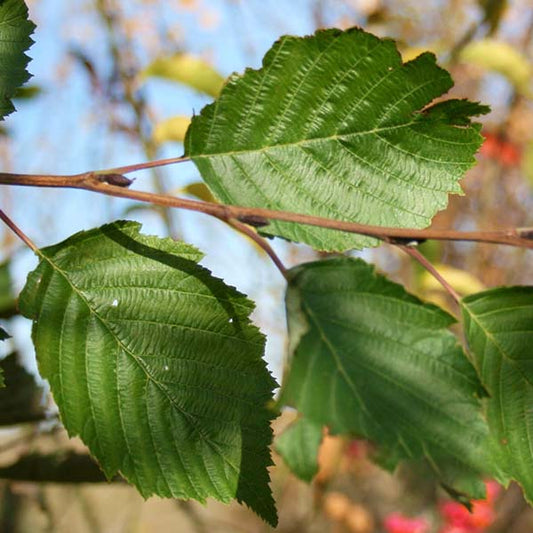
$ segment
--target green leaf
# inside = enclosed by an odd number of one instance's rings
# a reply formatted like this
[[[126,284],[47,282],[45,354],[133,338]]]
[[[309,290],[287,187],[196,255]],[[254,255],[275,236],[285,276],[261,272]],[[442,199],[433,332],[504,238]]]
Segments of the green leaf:
[[[1,67],[0,78],[0,120],[12,112],[14,108],[11,99],[19,87],[31,77],[26,69],[29,58],[25,53],[33,42],[30,36],[36,26],[28,18],[28,10],[23,0],[1,0],[0,5],[0,63]]]
[[[15,463],[0,468],[0,478],[4,479],[35,482],[72,483],[91,483],[104,482],[108,480],[97,464],[89,455],[69,451],[52,454],[28,454],[18,459]]]
[[[185,149],[218,199],[224,203],[284,210],[373,225],[420,228],[427,226],[436,212],[446,207],[449,192],[461,193],[458,181],[474,163],[474,154],[481,143],[480,126],[470,124],[470,116],[488,112],[488,107],[461,100],[451,100],[426,107],[454,85],[448,73],[436,65],[434,55],[426,52],[404,65],[393,41],[380,39],[359,29],[320,31],[308,38],[282,37],[265,56],[262,68],[231,76],[217,100],[193,119],[185,140]],[[341,250],[379,244],[375,239],[292,223],[272,222],[264,231],[290,240],[304,242],[322,250]]]
[[[218,96],[224,83],[224,77],[219,74],[210,64],[201,58],[187,53],[178,53],[171,56],[158,58],[149,65],[143,72],[143,77],[150,76],[159,77],[187,85],[196,90],[214,97]]]
[[[275,441],[275,449],[283,458],[293,473],[299,478],[310,483],[318,471],[318,451],[323,438],[322,426],[304,418],[299,418],[288,427]]]
[[[196,249],[184,243],[139,234],[138,223],[119,222],[76,234],[60,244],[38,251],[42,261],[29,277],[20,299],[21,312],[34,321],[33,336],[41,375],[48,379],[63,421],[70,435],[80,435],[109,478],[119,472],[145,496],[155,495],[204,501],[211,496],[227,503],[233,498],[245,503],[272,525],[277,519],[269,484],[271,413],[267,407],[275,385],[262,358],[265,338],[248,318],[254,304],[196,263],[203,257]]]
[[[447,328],[455,321],[452,317],[435,306],[423,303],[398,285],[375,273],[372,267],[360,260],[340,258],[299,266],[289,271],[289,286],[286,298],[289,329],[290,357],[288,374],[284,383],[280,401],[297,409],[307,419],[317,424],[326,425],[335,433],[348,433],[367,438],[384,447],[396,458],[426,458],[445,484],[451,484],[460,464],[463,470],[483,472],[487,469],[487,451],[488,429],[481,416],[480,397],[484,392],[472,366],[466,358],[455,337]]]
[[[36,383],[33,375],[28,372],[20,363],[18,354],[16,352],[9,355],[0,361],[0,367],[5,383],[5,388],[0,391],[0,426],[7,426],[24,423],[39,421],[45,420],[45,407],[43,403],[43,390]]]
[[[533,402],[533,287],[506,287],[486,291],[462,299],[462,306],[465,334],[481,378],[490,394],[490,399],[486,400],[486,415],[493,440],[492,445],[495,461],[502,467],[505,476],[516,480],[523,488],[528,501],[533,502],[533,419],[531,415]]]
[[[13,291],[13,283],[10,271],[10,260],[0,263],[0,318],[7,319],[5,318],[10,318],[18,314],[15,297]]]
[[[159,144],[171,141],[178,142],[183,142],[191,120],[189,116],[183,116],[175,116],[158,123],[154,128],[152,136],[154,141]]]

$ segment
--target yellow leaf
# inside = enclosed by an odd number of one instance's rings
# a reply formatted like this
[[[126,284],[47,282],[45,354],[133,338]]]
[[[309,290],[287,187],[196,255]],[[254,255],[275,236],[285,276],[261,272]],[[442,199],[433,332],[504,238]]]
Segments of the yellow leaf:
[[[155,126],[152,137],[156,143],[162,143],[170,141],[183,142],[185,138],[185,135],[190,123],[190,117],[186,116],[175,116],[159,123]]]
[[[470,43],[463,49],[460,55],[461,61],[477,65],[485,69],[499,73],[508,79],[511,84],[515,87],[517,91],[526,96],[532,96],[531,81],[533,73],[533,68],[527,57],[512,46],[505,42],[492,39],[485,39]]]
[[[208,187],[202,182],[195,182],[188,185],[181,189],[181,193],[189,195],[206,202],[217,202]]]
[[[452,287],[461,295],[468,295],[485,290],[485,287],[481,281],[469,272],[448,265],[436,264],[435,268]],[[444,291],[439,282],[428,272],[424,272],[420,280],[421,289],[425,292]]]
[[[201,58],[187,53],[177,53],[171,56],[158,58],[145,69],[142,75],[143,78],[152,76],[156,77],[160,77],[187,85],[192,88],[211,96],[217,97],[224,83],[224,77],[220,74],[207,62]]]

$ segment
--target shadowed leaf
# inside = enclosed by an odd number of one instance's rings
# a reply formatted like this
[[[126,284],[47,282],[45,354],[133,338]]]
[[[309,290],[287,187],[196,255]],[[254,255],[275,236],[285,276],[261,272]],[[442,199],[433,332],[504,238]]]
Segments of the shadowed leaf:
[[[194,247],[173,240],[141,235],[137,223],[119,222],[75,235],[60,244],[39,251],[40,265],[30,275],[20,298],[21,313],[34,320],[33,335],[41,375],[48,379],[68,434],[81,436],[110,479],[119,472],[145,496],[155,495],[203,501],[210,495],[226,503],[234,498],[245,503],[272,525],[277,518],[269,485],[270,445],[272,434],[269,423],[272,415],[266,406],[275,385],[263,361],[264,337],[248,318],[254,304],[196,263],[203,257]]]

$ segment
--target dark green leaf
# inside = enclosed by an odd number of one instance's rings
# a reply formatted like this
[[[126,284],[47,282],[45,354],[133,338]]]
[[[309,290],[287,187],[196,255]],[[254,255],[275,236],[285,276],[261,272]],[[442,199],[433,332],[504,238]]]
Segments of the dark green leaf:
[[[4,479],[35,482],[76,483],[87,483],[106,482],[107,478],[94,460],[88,455],[69,451],[69,452],[49,454],[30,454],[22,457],[14,463],[8,466],[0,468],[0,478]]]
[[[467,360],[454,335],[447,329],[455,320],[438,307],[423,303],[398,285],[375,273],[372,267],[360,260],[341,258],[303,265],[289,271],[289,286],[286,298],[289,328],[290,355],[289,370],[281,395],[281,402],[296,408],[309,420],[328,427],[335,433],[348,433],[368,438],[383,446],[397,458],[426,458],[447,485],[454,479],[453,470],[447,468],[440,472],[441,465],[455,464],[482,473],[487,467],[487,451],[488,430],[482,418],[479,396],[484,392],[472,366]]]
[[[13,353],[0,361],[0,369],[3,374],[5,382],[5,388],[0,391],[0,426],[12,425],[43,420],[45,417],[45,409],[43,403],[43,390],[37,386],[34,378],[19,362],[17,353]]]
[[[275,444],[276,451],[281,455],[291,470],[296,476],[305,481],[310,482],[318,471],[318,453],[323,434],[321,425],[310,421],[305,418],[300,418],[293,423],[276,439]]]
[[[207,106],[193,119],[185,140],[186,154],[191,157],[217,198],[224,203],[278,209],[373,225],[420,228],[428,225],[436,212],[447,206],[449,192],[460,193],[459,179],[475,163],[474,155],[481,142],[478,125],[471,125],[471,116],[488,112],[488,107],[462,100],[453,100],[426,107],[454,85],[448,73],[436,65],[434,55],[426,52],[404,65],[393,41],[380,39],[359,29],[327,30],[305,38],[283,36],[266,55],[261,70],[248,70],[241,76],[231,76],[216,102]],[[378,244],[375,239],[292,223],[272,222],[265,232],[325,250],[341,250]]]
[[[486,415],[493,440],[492,444],[494,459],[503,471],[502,482],[509,478],[514,479],[520,483],[529,501],[533,502],[533,310],[533,287],[505,287],[471,295],[461,300],[466,338],[482,380],[490,394],[490,399],[486,401]]]
[[[275,384],[263,361],[264,337],[248,320],[254,304],[196,263],[203,257],[196,249],[184,243],[139,234],[138,223],[119,222],[86,232],[79,233],[60,244],[40,251],[41,263],[30,275],[19,301],[22,314],[34,320],[33,337],[41,373],[49,382],[68,433],[81,436],[110,478],[119,472],[137,487],[143,496],[158,495],[204,501],[209,495],[227,503],[233,498],[244,502],[271,524],[277,519],[269,486],[270,445],[272,434],[269,423],[272,416],[267,407]]]
[[[6,340],[6,339],[10,338],[10,336],[1,326],[0,329],[0,341]]]
[[[23,0],[1,0],[0,5],[0,63],[1,67],[0,78],[0,121],[14,109],[11,99],[19,87],[31,77],[26,69],[29,58],[25,53],[33,42],[30,37],[35,27],[33,23],[28,20],[28,10]]]
[[[10,272],[10,261],[6,261],[0,264],[0,318],[6,319],[16,315],[18,311],[17,312],[15,297],[13,291],[13,284]]]

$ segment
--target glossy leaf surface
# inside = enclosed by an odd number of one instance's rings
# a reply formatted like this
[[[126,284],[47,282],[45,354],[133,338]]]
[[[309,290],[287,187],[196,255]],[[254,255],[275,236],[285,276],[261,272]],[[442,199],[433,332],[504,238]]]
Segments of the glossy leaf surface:
[[[185,142],[186,154],[191,157],[214,194],[223,203],[278,209],[374,225],[421,228],[427,226],[436,212],[447,206],[448,192],[461,193],[458,181],[474,163],[474,155],[481,142],[479,126],[470,124],[471,116],[487,113],[488,108],[463,100],[449,100],[427,107],[433,100],[448,91],[453,84],[448,73],[437,66],[434,54],[425,53],[404,65],[393,41],[380,39],[359,29],[326,30],[309,37],[282,37],[265,56],[262,68],[230,77],[217,100],[192,119]],[[377,244],[376,240],[330,230],[281,222],[273,222],[263,231],[324,250],[340,250]]]
[[[270,445],[272,435],[269,423],[272,416],[266,406],[275,385],[263,362],[264,337],[248,318],[254,304],[197,264],[202,254],[187,244],[140,234],[137,223],[119,222],[77,234],[60,244],[41,250],[39,267],[30,274],[20,300],[21,312],[34,321],[33,334],[41,374],[48,380],[68,433],[81,436],[110,479],[119,472],[146,497],[152,494],[204,501],[209,495],[227,503],[233,498],[244,502],[271,524],[277,520],[269,485]]]

